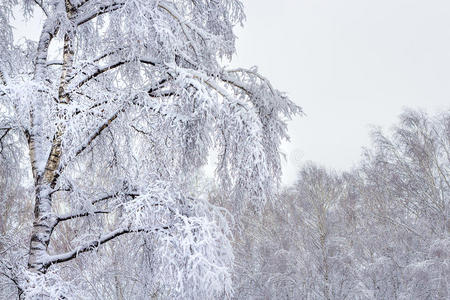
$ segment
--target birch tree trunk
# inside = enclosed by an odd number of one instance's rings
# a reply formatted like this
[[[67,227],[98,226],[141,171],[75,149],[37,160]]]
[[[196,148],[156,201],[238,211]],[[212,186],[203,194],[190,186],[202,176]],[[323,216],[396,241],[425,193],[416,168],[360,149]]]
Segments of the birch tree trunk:
[[[29,257],[28,268],[32,271],[45,273],[49,265],[46,260],[48,253],[48,248],[53,230],[57,223],[57,218],[52,209],[52,191],[55,186],[58,175],[57,172],[60,164],[62,152],[62,138],[64,131],[64,125],[61,118],[58,122],[57,129],[52,142],[49,157],[47,158],[44,171],[42,175],[38,173],[35,177],[35,203],[33,228],[30,243],[30,253]],[[73,62],[73,32],[69,31],[64,36],[63,62],[59,87],[58,92],[58,104],[69,104],[69,97],[66,90],[68,82],[68,78]],[[38,57],[36,64],[36,75],[39,81],[42,77],[38,77],[43,75],[43,68],[45,68],[48,54],[49,44],[54,34],[50,34],[45,28],[45,26],[39,42]],[[29,151],[32,164],[32,169],[36,171],[36,161],[35,144],[34,139],[30,139]],[[65,10],[69,20],[72,16],[74,9],[69,0],[65,0]],[[35,130],[32,123],[31,128]],[[61,116],[60,112],[57,116]]]

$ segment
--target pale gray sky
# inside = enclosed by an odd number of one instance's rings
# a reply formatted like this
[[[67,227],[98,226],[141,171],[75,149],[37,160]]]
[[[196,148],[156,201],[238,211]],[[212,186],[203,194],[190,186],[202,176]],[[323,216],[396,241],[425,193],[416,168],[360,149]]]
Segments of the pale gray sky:
[[[303,108],[307,117],[297,118],[288,124],[292,142],[282,145],[288,161],[284,164],[284,183],[293,182],[297,168],[303,161],[312,160],[328,167],[340,170],[349,169],[359,161],[362,146],[369,145],[369,124],[378,125],[388,128],[396,122],[403,107],[421,108],[433,113],[450,107],[450,0],[277,0],[243,0],[247,17],[244,27],[237,30],[238,40],[237,48],[238,52],[232,64],[247,67],[257,65],[261,73],[270,79],[277,88],[288,93],[291,99]],[[33,20],[33,25],[22,31],[24,35],[36,38],[40,30],[40,20]],[[17,25],[21,23],[18,16]]]
[[[244,28],[238,30],[238,54],[232,63],[248,67],[254,65],[259,66],[259,71],[271,80],[278,89],[286,91],[292,100],[303,108],[307,116],[288,123],[292,142],[284,145],[284,151],[287,156],[283,181],[288,184],[294,180],[297,167],[303,161],[312,160],[331,168],[342,170],[350,168],[360,160],[361,147],[369,145],[369,124],[378,125],[388,128],[395,123],[403,107],[421,108],[431,113],[450,107],[450,1],[438,0],[282,0],[275,1],[261,0],[244,0],[247,17]]]

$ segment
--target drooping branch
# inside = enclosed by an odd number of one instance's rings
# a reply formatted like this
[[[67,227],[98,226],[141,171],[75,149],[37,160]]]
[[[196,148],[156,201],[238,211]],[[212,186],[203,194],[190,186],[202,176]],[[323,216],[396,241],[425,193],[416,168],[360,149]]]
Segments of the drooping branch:
[[[90,241],[82,245],[81,245],[70,251],[62,254],[49,256],[45,263],[43,264],[43,268],[47,268],[53,264],[63,263],[71,260],[77,257],[79,254],[91,251],[99,247],[99,246],[125,234],[132,233],[144,232],[149,233],[154,233],[160,231],[168,230],[171,227],[167,226],[163,226],[159,227],[154,227],[150,229],[144,228],[136,229],[132,229],[128,227],[122,228],[117,229],[101,236],[99,239]]]
[[[211,34],[199,28],[198,27],[187,20],[174,8],[172,4],[167,2],[168,1],[163,1],[159,2],[158,7],[170,14],[182,27],[184,34],[186,34],[186,30],[185,32],[186,27],[187,27],[197,34],[204,40],[211,39]],[[188,36],[185,37],[189,38]]]
[[[122,47],[120,47],[111,51],[109,51],[100,55],[93,59],[93,62],[98,62],[103,59],[114,54],[118,54],[117,53],[124,50],[126,48]]]
[[[111,3],[102,5],[96,10],[88,13],[88,14],[76,17],[74,21],[74,23],[78,26],[82,25],[88,22],[101,15],[115,11],[121,8],[124,4],[124,2],[116,1],[112,1]],[[82,8],[82,5],[79,5],[78,8]],[[89,1],[84,1],[85,3],[84,4],[88,2]]]
[[[223,82],[235,87],[236,87],[245,92],[248,96],[252,96],[253,94],[254,93],[250,90],[252,89],[241,82],[239,81],[238,81],[231,77],[226,74],[222,74],[221,76],[220,74],[220,78]]]
[[[241,90],[251,97],[255,93],[254,89],[250,86],[241,81],[236,79],[235,76],[230,76],[230,74],[236,73],[240,73],[244,75],[252,77],[257,79],[270,90],[270,92],[273,96],[277,96],[278,94],[271,84],[269,80],[268,80],[260,74],[250,69],[238,68],[236,69],[226,70],[217,76],[224,82]]]
[[[93,79],[106,72],[107,71],[112,70],[126,63],[124,62],[126,61],[119,61],[112,63],[103,67],[101,67],[97,66],[93,72],[87,74],[83,74],[86,75],[70,89],[66,92],[70,93],[77,89],[81,87],[88,82]]]
[[[237,69],[228,70],[228,73],[241,73],[254,76],[255,77],[256,77],[264,83],[270,90],[272,94],[272,95],[276,95],[275,90],[272,86],[269,80],[257,72],[256,71],[242,68],[235,68]]]
[[[101,67],[100,66],[96,66],[92,72],[83,75],[85,75],[85,76],[79,79],[79,81],[75,83],[70,83],[73,84],[72,88],[68,89],[67,94],[69,94],[74,91],[78,89],[88,82],[107,72],[108,71],[113,70],[125,64],[131,62],[128,60],[121,60],[117,61]],[[153,66],[155,66],[159,63],[151,59],[140,59],[139,62]],[[101,59],[103,58],[99,58],[99,60]]]
[[[158,6],[170,14],[173,18],[177,20],[180,25],[183,32],[186,38],[189,42],[189,45],[193,51],[196,57],[198,57],[199,52],[190,34],[188,33],[187,28],[187,22],[181,18],[181,16],[172,9],[167,6],[160,3]],[[188,26],[190,29],[189,25]]]
[[[235,102],[246,109],[245,107],[241,105],[239,99],[238,99],[229,93],[229,91],[216,82],[215,78],[204,73],[200,71],[192,70],[187,70],[191,75],[194,78],[202,82],[221,96],[226,99],[230,101]]]

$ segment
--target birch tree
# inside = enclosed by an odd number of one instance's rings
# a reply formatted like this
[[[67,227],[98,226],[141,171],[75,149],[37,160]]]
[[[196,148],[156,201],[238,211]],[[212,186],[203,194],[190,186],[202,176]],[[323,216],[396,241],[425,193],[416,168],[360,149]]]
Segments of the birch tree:
[[[448,211],[449,207],[450,141],[450,115],[448,110],[432,117],[421,111],[406,110],[401,115],[398,122],[389,134],[376,130],[372,133],[373,145],[364,151],[360,165],[349,172],[337,174],[309,162],[299,170],[297,183],[278,196],[280,200],[274,206],[267,205],[260,219],[248,211],[243,221],[245,229],[235,240],[234,248],[236,257],[235,286],[237,299],[449,299],[450,250]]]
[[[363,278],[364,284],[376,299],[390,298],[397,299],[413,298],[418,299],[447,299],[449,294],[448,284],[449,264],[449,221],[450,129],[450,115],[448,110],[438,115],[432,117],[421,111],[407,110],[400,116],[400,122],[394,128],[390,136],[379,130],[373,131],[374,150],[367,150],[362,168],[365,183],[362,201],[367,208],[368,223],[365,245],[371,252],[366,256],[367,262]]]
[[[88,291],[78,280],[69,281],[61,267],[105,244],[132,235],[142,235],[153,244],[152,253],[156,261],[152,276],[161,280],[160,294],[167,297],[209,298],[228,297],[232,294],[230,274],[232,255],[226,218],[223,210],[190,193],[191,175],[206,163],[211,149],[218,154],[216,173],[234,208],[241,209],[250,205],[260,210],[267,199],[272,199],[280,178],[279,143],[287,136],[284,120],[299,112],[299,108],[254,69],[228,68],[224,64],[235,52],[233,27],[244,20],[242,2],[235,0],[37,0],[5,0],[0,6],[0,138],[16,140],[17,150],[26,154],[16,162],[8,161],[8,172],[24,171],[23,184],[30,183],[34,192],[34,216],[26,222],[32,226],[29,243],[27,264],[15,283],[22,298],[76,298]],[[11,20],[19,8],[25,18],[43,17],[43,25],[37,41],[14,42]],[[69,239],[63,248],[58,242]],[[72,232],[65,237],[63,227]]]

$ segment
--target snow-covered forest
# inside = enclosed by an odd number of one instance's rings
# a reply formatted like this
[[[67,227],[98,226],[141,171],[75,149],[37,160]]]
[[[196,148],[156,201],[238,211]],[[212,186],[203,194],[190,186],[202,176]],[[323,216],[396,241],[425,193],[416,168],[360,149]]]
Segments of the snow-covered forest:
[[[269,82],[270,74],[261,74],[254,68],[227,67],[236,50],[235,27],[243,24],[245,17],[241,0],[1,0],[0,5],[0,299],[448,299],[450,271],[449,203],[450,191],[450,109],[434,116],[419,110],[405,109],[391,132],[371,131],[372,145],[363,151],[359,165],[346,172],[337,172],[312,162],[301,165],[294,186],[281,185],[282,161],[281,143],[288,140],[287,121],[304,116],[302,108]],[[19,15],[28,20],[41,17],[44,23],[36,40],[18,39],[12,20]],[[214,164],[214,176],[205,173],[204,167]]]

